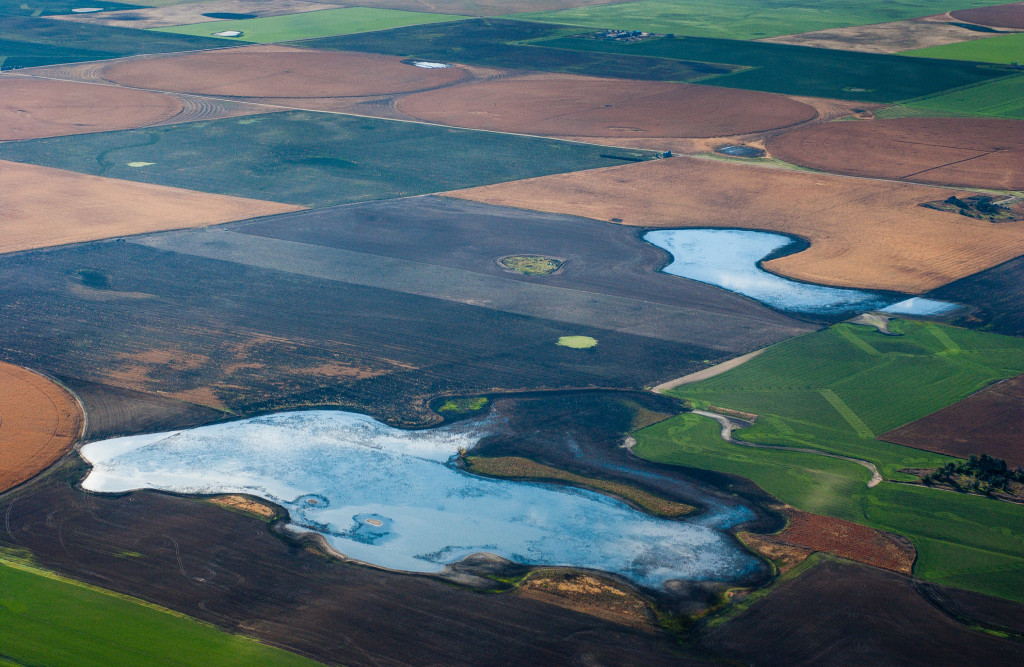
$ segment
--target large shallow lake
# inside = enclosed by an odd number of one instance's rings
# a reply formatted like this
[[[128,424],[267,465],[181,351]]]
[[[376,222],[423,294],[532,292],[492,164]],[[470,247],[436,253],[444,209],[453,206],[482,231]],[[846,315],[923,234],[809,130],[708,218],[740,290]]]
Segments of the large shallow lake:
[[[670,580],[737,580],[759,569],[759,563],[721,531],[752,517],[747,509],[718,507],[689,520],[669,520],[652,517],[608,496],[569,487],[483,478],[458,469],[451,464],[460,448],[469,449],[486,433],[487,420],[413,432],[392,428],[366,416],[334,410],[287,413],[169,433],[119,438],[85,445],[81,453],[94,467],[82,484],[88,491],[113,492],[150,488],[189,494],[248,493],[279,503],[289,511],[293,527],[318,532],[338,551],[354,559],[391,569],[433,573],[473,553],[489,552],[524,564],[577,566],[617,573],[643,586],[656,588]]]
[[[672,254],[672,262],[662,271],[678,276],[714,285],[745,295],[778,310],[828,315],[845,315],[874,310],[884,310],[892,313],[924,316],[941,314],[956,308],[956,304],[919,298],[905,299],[870,291],[824,286],[796,281],[767,272],[758,265],[761,260],[793,243],[793,239],[785,235],[761,231],[728,229],[678,229],[649,231],[642,238]]]

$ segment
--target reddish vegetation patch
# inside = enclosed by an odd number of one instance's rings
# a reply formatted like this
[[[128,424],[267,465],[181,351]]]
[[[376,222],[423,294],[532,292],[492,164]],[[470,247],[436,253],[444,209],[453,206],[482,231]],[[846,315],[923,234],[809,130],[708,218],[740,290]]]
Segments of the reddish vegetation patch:
[[[910,574],[917,552],[909,541],[899,536],[840,519],[810,513],[787,507],[786,512],[789,518],[789,525],[780,533],[763,537],[768,541],[827,553],[858,562],[906,574]]]
[[[882,435],[879,439],[907,446],[962,458],[985,454],[1004,460],[1012,467],[1024,467],[1024,374],[1015,378],[997,383],[954,404],[916,421]]]
[[[1024,30],[1024,3],[1016,3],[1012,4],[998,5],[993,6],[961,10],[950,13],[952,17],[961,21],[990,26]]]
[[[734,89],[676,83],[614,80],[564,75],[535,75],[520,78],[481,82],[448,90],[429,91],[401,99],[397,104],[399,110],[418,119],[470,128],[561,136],[596,137],[710,137],[750,133],[785,127],[813,119],[818,115],[813,107],[779,95]]]
[[[403,63],[401,58],[367,53],[304,50],[274,46],[254,46],[133,60],[116,63],[104,69],[101,75],[108,81],[141,88],[200,94],[268,98],[321,98],[384,95],[425,90],[453,84],[470,78],[470,74],[461,68],[425,69]]]
[[[172,96],[105,85],[92,85],[63,81],[18,77],[5,77],[0,80],[0,140],[16,140],[69,135],[82,133],[128,129],[150,125],[170,118],[182,111],[182,104]]]
[[[1024,188],[1024,121],[988,119],[942,118],[902,118],[885,120],[834,122],[799,128],[767,141],[767,149],[777,158],[800,165],[824,171],[860,176],[910,180],[941,185],[1011,189]]]
[[[0,362],[0,492],[26,481],[44,470],[69,450],[82,433],[84,416],[78,402],[72,394],[59,385],[25,368]]]

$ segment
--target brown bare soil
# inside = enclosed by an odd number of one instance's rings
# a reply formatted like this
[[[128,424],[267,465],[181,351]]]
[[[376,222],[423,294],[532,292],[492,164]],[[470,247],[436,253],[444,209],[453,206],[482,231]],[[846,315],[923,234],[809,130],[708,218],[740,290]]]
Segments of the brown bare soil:
[[[301,0],[217,0],[210,2],[187,3],[158,7],[147,7],[131,10],[60,15],[49,17],[54,19],[137,29],[144,29],[209,22],[219,20],[203,15],[210,13],[248,14],[257,17],[266,17],[336,8],[340,6],[326,3],[308,2]]]
[[[1002,189],[1024,189],[1024,121],[988,119],[944,118],[902,118],[898,119],[827,123],[795,129],[767,141],[767,148],[776,157],[795,164],[823,171],[876,178],[897,179],[951,186]]]
[[[908,540],[899,536],[841,519],[814,514],[788,507],[784,509],[789,519],[787,527],[779,533],[762,537],[764,541],[827,553],[865,564],[910,575],[917,551]]]
[[[824,665],[1019,665],[1024,659],[1024,644],[969,630],[918,594],[914,581],[902,575],[857,564],[826,560],[778,587],[735,618],[701,631],[701,647],[746,664],[799,666]]]
[[[508,14],[512,12],[537,12],[554,11],[579,7],[632,2],[637,0],[518,0],[514,3],[504,0],[360,0],[351,4],[368,7],[472,16],[496,16]]]
[[[988,268],[1024,253],[1024,223],[995,224],[919,207],[920,202],[949,197],[953,191],[918,185],[868,180],[692,158],[674,158],[639,164],[537,178],[446,193],[452,197],[542,211],[568,214],[649,227],[738,227],[778,231],[804,237],[812,243],[808,250],[766,262],[767,268],[784,275],[815,283],[918,293]]]
[[[742,134],[786,127],[814,119],[818,115],[814,108],[783,96],[736,89],[665,82],[612,80],[566,75],[532,75],[519,78],[480,82],[452,89],[434,90],[405,97],[396,102],[399,110],[414,118],[456,126],[497,131],[588,137],[709,137]]]
[[[955,25],[949,14],[939,15],[885,23],[839,28],[766,38],[757,41],[791,44],[810,47],[878,53],[894,53],[908,50],[993,37],[991,33],[971,30]]]
[[[971,9],[967,9],[951,12],[950,15],[957,20],[989,26],[1024,30],[1024,3],[1005,4]]]
[[[1010,467],[1024,467],[1024,375],[990,386],[950,406],[880,436],[881,440],[961,458],[984,454],[1005,460]]]
[[[303,207],[258,200],[202,193],[169,187],[105,178],[45,167],[0,160],[0,189],[2,193],[4,234],[0,240],[0,253],[10,252],[163,230],[205,226],[236,220],[299,210]]]
[[[239,495],[226,495],[224,496],[218,496],[208,499],[211,503],[222,506],[256,515],[265,518],[273,518],[277,513],[275,509],[262,502],[250,497]]]
[[[736,535],[745,545],[763,557],[772,561],[777,567],[779,574],[784,574],[803,561],[815,551],[811,549],[792,545],[776,541],[770,536],[761,535],[747,532],[740,532]]]
[[[0,361],[0,493],[30,479],[47,468],[69,450],[82,434],[84,415],[76,398],[60,385],[30,370]]]
[[[175,97],[158,93],[126,89],[113,86],[94,85],[16,76],[5,76],[0,79],[0,141],[29,139],[143,127],[169,119],[182,111],[183,105]]]
[[[401,58],[376,54],[317,50],[306,50],[277,46],[254,46],[121,61],[102,70],[101,76],[111,82],[140,88],[197,94],[263,98],[326,98],[382,95],[425,90],[454,84],[471,78],[469,72],[461,68],[425,69],[403,63]]]
[[[644,600],[628,589],[592,575],[569,572],[553,572],[539,571],[531,574],[517,589],[518,595],[632,627],[643,630],[654,631],[651,615]]]

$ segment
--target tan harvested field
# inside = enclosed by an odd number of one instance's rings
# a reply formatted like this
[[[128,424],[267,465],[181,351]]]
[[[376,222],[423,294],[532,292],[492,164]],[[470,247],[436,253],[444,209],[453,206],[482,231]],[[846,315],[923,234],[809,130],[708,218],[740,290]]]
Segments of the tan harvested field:
[[[513,4],[506,0],[354,0],[350,5],[388,9],[474,16],[498,16],[516,12],[536,12],[553,11],[578,7],[612,4],[620,4],[637,0],[517,0]]]
[[[951,16],[957,20],[989,26],[1024,30],[1024,2],[996,5],[986,7],[962,10],[951,12]]]
[[[172,118],[183,110],[182,103],[173,96],[112,86],[94,85],[7,75],[0,78],[0,141],[28,139],[143,127]]]
[[[0,493],[33,477],[43,471],[70,449],[82,434],[84,415],[79,403],[71,393],[51,380],[22,367],[0,362]]]
[[[236,220],[299,210],[303,207],[258,200],[202,193],[182,189],[93,176],[57,169],[0,160],[0,208],[3,212],[3,234],[0,238],[0,253],[4,253],[164,230],[206,226]]]
[[[207,22],[220,20],[203,15],[211,13],[247,14],[256,17],[266,17],[300,13],[340,7],[341,5],[325,4],[300,0],[216,0],[211,2],[203,2],[180,4],[158,7],[144,7],[132,10],[59,15],[47,18],[85,23],[137,29],[147,29]]]
[[[839,28],[766,38],[757,41],[789,44],[820,48],[877,53],[894,53],[908,50],[993,37],[992,33],[981,32],[955,25],[956,20],[948,14],[939,15],[885,23]]]
[[[587,137],[712,137],[750,133],[786,127],[814,119],[818,115],[814,108],[780,95],[726,88],[665,82],[613,80],[567,75],[531,75],[519,78],[480,82],[451,89],[435,90],[404,97],[396,103],[400,111],[417,119],[469,128],[558,136],[563,135]]]
[[[920,185],[863,179],[683,157],[595,170],[556,175],[451,192],[447,196],[500,205],[587,217],[644,227],[737,227],[785,232],[807,238],[813,245],[803,252],[772,260],[765,265],[777,273],[815,283],[920,293],[1024,254],[1024,222],[996,224],[920,207],[920,203],[949,197],[956,191]]]
[[[425,90],[454,84],[471,78],[469,72],[461,68],[425,69],[402,63],[398,57],[366,53],[304,50],[286,46],[254,46],[130,60],[113,64],[102,71],[101,76],[110,82],[146,89],[236,97],[269,98],[321,98],[384,95]]]
[[[796,129],[772,138],[766,144],[770,153],[777,158],[806,167],[836,173],[890,179],[903,179],[946,186],[1000,189],[1024,189],[1024,121],[988,119],[946,118],[900,118],[896,119],[826,123]]]

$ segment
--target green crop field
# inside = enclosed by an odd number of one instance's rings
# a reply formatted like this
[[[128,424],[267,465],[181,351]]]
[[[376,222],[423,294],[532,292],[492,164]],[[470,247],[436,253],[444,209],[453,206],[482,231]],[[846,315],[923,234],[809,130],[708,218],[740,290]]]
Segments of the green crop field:
[[[629,43],[569,36],[533,41],[532,44],[554,48],[725,64],[744,67],[743,71],[702,79],[703,84],[789,94],[875,102],[893,102],[928,95],[1006,75],[1013,70],[1005,66],[815,48],[782,44],[692,37],[658,38]]]
[[[1016,33],[975,40],[906,51],[902,55],[931,58],[1007,64],[1024,62],[1024,33]]]
[[[711,379],[674,389],[669,393],[701,405],[710,405],[759,414],[756,425],[741,432],[742,439],[761,444],[807,447],[872,461],[886,478],[898,480],[914,479],[897,471],[902,468],[936,467],[949,460],[942,456],[875,440],[876,436],[947,406],[995,381],[1024,373],[1024,340],[934,324],[906,320],[892,322],[902,335],[886,336],[867,326],[843,324],[780,343],[734,370]]]
[[[614,148],[515,135],[325,113],[295,111],[133,130],[79,135],[0,144],[0,158],[123,179],[308,206],[320,206],[431,193],[550,174],[615,165],[655,157],[655,152]]]
[[[313,665],[318,664],[296,655],[261,644],[249,638],[225,633],[213,627],[149,604],[66,579],[11,560],[0,559],[0,663],[75,667],[123,665]]]
[[[845,0],[721,0],[714,2],[698,0],[644,0],[640,2],[592,6],[551,12],[516,14],[514,18],[603,28],[637,30],[659,33],[738,39],[753,39],[833,28],[896,21],[955,10],[992,4],[989,0],[860,0],[856,3]]]
[[[74,0],[0,0],[0,15],[25,16],[32,17],[71,14],[73,9],[83,7],[101,8],[106,11],[114,11],[138,9],[141,5],[113,2],[102,0],[94,1]]]
[[[957,89],[952,91],[908,101],[876,111],[875,116],[879,118],[890,118],[914,116],[940,117],[949,116],[1024,119],[1024,74],[1020,74]]]
[[[735,474],[747,478],[783,502],[803,510],[833,516],[904,535],[911,539],[919,553],[913,572],[923,579],[1024,602],[1024,507],[991,499],[885,481],[870,490],[866,485],[870,475],[866,469],[854,463],[806,453],[766,450],[728,443],[720,438],[718,423],[701,416],[684,414],[635,432],[634,454],[649,460]]]
[[[242,31],[242,36],[217,38],[235,41],[265,43],[298,40],[389,29],[414,25],[460,20],[466,17],[427,13],[359,7],[337,8],[287,15],[239,20],[217,21],[153,29],[154,31],[208,37],[220,31]]]

